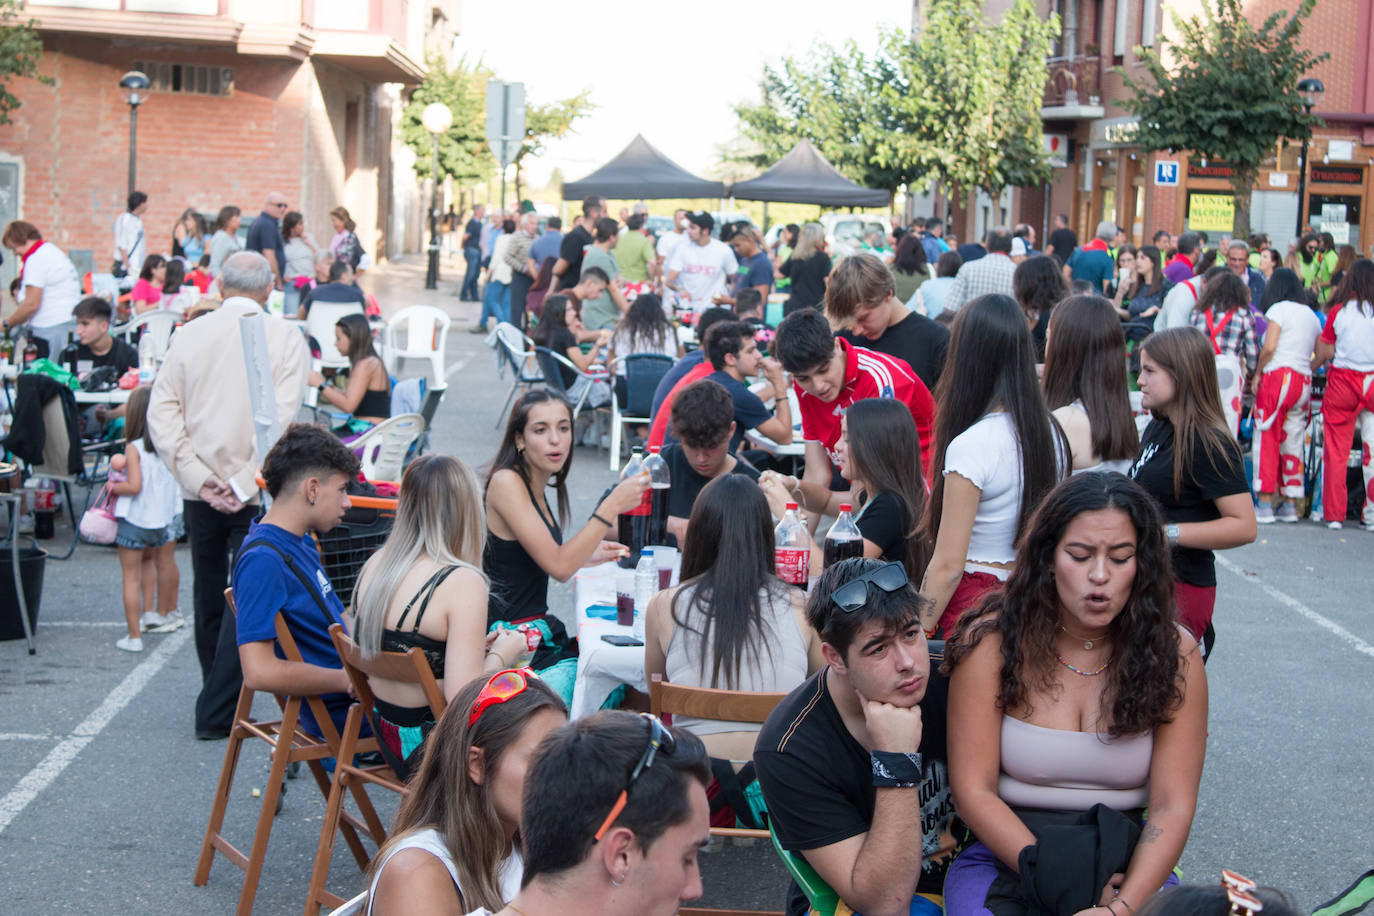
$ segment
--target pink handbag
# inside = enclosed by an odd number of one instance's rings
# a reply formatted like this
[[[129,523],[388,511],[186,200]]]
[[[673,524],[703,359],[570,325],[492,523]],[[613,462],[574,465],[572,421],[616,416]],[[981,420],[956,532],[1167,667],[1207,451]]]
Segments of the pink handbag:
[[[114,514],[113,509],[116,497],[110,492],[110,484],[106,483],[94,504],[84,512],[79,525],[79,534],[82,539],[90,543],[105,545],[114,544],[118,527],[118,520]]]

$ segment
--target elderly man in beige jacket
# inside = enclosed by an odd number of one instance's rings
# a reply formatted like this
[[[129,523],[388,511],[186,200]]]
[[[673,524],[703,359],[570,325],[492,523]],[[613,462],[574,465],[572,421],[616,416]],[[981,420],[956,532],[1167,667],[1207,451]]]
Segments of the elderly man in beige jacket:
[[[273,287],[273,273],[267,260],[257,252],[238,252],[225,260],[219,280],[224,301],[219,309],[181,327],[174,336],[152,390],[147,422],[156,448],[180,484],[192,562],[196,645],[204,682],[194,710],[196,737],[208,741],[228,736],[242,679],[233,620],[225,621],[224,590],[230,582],[230,562],[257,512],[258,491],[256,480],[259,463],[240,323],[246,315],[263,321],[281,429],[294,419],[303,402],[310,359],[304,338],[296,328],[265,313],[264,306]]]

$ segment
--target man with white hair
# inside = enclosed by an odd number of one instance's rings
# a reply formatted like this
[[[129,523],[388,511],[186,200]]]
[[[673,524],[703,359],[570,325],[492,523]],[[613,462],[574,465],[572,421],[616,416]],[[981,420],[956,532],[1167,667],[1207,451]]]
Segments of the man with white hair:
[[[1104,294],[1115,273],[1115,264],[1110,252],[1110,247],[1116,239],[1119,231],[1116,225],[1110,221],[1103,221],[1098,224],[1094,239],[1085,244],[1068,259],[1066,270],[1068,280],[1084,280],[1088,282],[1095,293]]]
[[[511,269],[510,298],[510,311],[509,320],[523,331],[526,326],[526,300],[528,292],[538,275],[538,266],[532,258],[531,249],[538,233],[539,215],[532,210],[521,214],[517,223],[517,229],[504,253],[504,259]]]
[[[220,308],[184,325],[173,338],[151,394],[146,421],[157,450],[181,486],[192,564],[196,647],[202,671],[202,688],[195,704],[195,733],[202,741],[223,738],[229,734],[242,678],[233,620],[225,624],[224,590],[230,583],[230,555],[237,550],[257,512],[259,461],[243,347],[242,321],[246,318],[263,322],[280,426],[284,429],[294,419],[302,403],[310,361],[304,338],[297,329],[264,311],[275,282],[271,266],[262,253],[243,251],[226,258],[219,279],[224,298]]]

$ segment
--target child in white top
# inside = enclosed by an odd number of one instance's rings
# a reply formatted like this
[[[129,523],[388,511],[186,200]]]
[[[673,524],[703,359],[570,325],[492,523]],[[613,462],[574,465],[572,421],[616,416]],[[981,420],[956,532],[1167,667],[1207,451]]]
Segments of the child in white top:
[[[110,483],[110,491],[118,497],[113,514],[119,519],[116,541],[123,578],[123,600],[129,636],[118,639],[115,647],[130,652],[142,652],[141,631],[168,632],[180,628],[185,622],[176,607],[180,576],[174,555],[176,540],[170,532],[180,501],[179,488],[170,471],[158,457],[147,432],[146,417],[151,388],[144,386],[131,391],[125,414],[126,446],[123,471],[125,480]],[[156,583],[156,612],[153,608],[152,583]]]

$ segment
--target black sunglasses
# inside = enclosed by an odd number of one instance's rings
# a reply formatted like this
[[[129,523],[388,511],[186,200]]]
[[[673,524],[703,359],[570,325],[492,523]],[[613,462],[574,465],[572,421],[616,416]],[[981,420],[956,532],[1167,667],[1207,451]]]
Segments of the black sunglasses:
[[[865,606],[868,601],[870,583],[888,593],[896,592],[910,585],[904,566],[900,562],[890,561],[847,582],[835,589],[830,596],[833,604],[845,613],[851,613]]]
[[[649,724],[648,744],[632,772],[627,785],[620,793],[611,810],[594,835],[594,843],[599,841],[623,811],[628,801],[628,795],[643,772],[651,767],[660,747],[665,755],[671,756],[676,748],[676,742],[672,734],[657,717],[649,713],[639,714]]]

